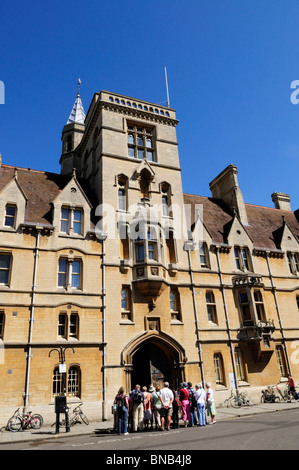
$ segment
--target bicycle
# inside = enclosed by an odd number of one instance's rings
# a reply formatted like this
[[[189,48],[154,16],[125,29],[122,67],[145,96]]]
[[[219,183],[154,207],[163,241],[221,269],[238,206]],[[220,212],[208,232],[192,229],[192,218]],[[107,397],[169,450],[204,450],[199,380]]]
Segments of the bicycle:
[[[280,384],[278,384],[275,386],[281,398],[281,400],[285,401],[289,401],[289,387],[287,386],[284,390],[283,392],[280,390],[278,386]]]
[[[87,417],[84,413],[81,408],[81,405],[83,405],[82,401],[78,406],[73,409],[72,413],[69,417],[69,424],[70,426],[74,426],[75,424],[83,422],[84,424],[89,425],[89,421]],[[65,419],[61,419],[63,420],[59,422],[59,427],[65,427],[66,423]],[[52,426],[53,427],[56,423],[53,423]]]
[[[233,392],[233,389],[231,389],[231,395],[224,401],[227,402],[234,408],[240,408],[243,406],[254,406],[254,402],[248,396],[243,393],[240,392],[236,393]]]
[[[18,432],[18,431],[30,428],[36,429],[40,429],[43,424],[43,417],[38,414],[32,414],[32,411],[25,413],[21,413],[18,407],[13,416],[9,420],[7,424],[7,430],[14,432]]]
[[[277,386],[268,386],[267,389],[261,391],[262,395],[261,400],[265,403],[275,403],[276,401],[280,401],[280,396],[276,395],[275,390],[275,389],[279,391],[280,392]]]

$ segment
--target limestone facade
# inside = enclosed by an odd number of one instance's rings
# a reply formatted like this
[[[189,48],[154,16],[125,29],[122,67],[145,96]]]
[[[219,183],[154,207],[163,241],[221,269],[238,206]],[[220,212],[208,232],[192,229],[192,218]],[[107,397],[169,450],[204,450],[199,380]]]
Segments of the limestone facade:
[[[166,379],[176,387],[185,380],[195,383],[202,381],[211,382],[219,405],[230,395],[231,380],[236,380],[239,387],[259,401],[261,387],[284,382],[289,371],[299,381],[298,349],[299,330],[299,212],[292,212],[288,195],[273,195],[274,209],[244,203],[235,165],[230,165],[210,183],[212,198],[183,193],[176,130],[178,123],[174,109],[103,91],[95,94],[83,123],[67,123],[62,133],[61,175],[1,164],[0,171],[0,353],[0,415],[21,406],[52,412],[55,395],[63,393],[63,382],[59,367],[59,351],[64,350],[66,369],[66,392],[70,402],[84,401],[84,407],[98,417],[107,418],[115,395],[122,384],[128,392],[138,383],[142,385],[157,384]]]

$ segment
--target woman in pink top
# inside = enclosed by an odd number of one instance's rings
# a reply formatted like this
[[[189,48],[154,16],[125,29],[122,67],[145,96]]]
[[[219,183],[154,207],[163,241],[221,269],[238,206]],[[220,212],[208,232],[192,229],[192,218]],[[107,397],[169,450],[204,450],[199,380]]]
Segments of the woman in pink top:
[[[191,420],[190,407],[189,396],[189,392],[187,383],[183,383],[182,388],[180,391],[180,399],[182,404],[181,408],[182,412],[182,417],[185,427],[187,427],[187,420],[188,420],[190,424]]]

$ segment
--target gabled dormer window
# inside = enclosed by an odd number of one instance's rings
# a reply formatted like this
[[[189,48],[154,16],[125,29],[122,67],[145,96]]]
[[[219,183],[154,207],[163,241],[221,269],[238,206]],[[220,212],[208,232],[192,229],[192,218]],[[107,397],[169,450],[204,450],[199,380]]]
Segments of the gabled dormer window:
[[[60,231],[65,233],[69,233],[70,225],[70,209],[66,208],[62,208],[61,211],[61,220]]]
[[[298,275],[299,271],[299,258],[297,254],[289,252],[287,255],[289,267],[291,274],[296,275]]]
[[[61,210],[60,229],[61,233],[82,235],[82,227],[83,213],[81,209],[62,207]]]
[[[250,271],[250,266],[249,253],[247,248],[236,246],[234,249],[235,258],[236,266],[238,270],[247,271],[245,270]]]
[[[17,210],[16,205],[11,204],[7,204],[5,210],[5,218],[4,225],[7,227],[15,228],[16,222],[16,216]]]
[[[75,234],[81,235],[82,233],[82,211],[77,209],[73,211],[73,230]]]
[[[199,243],[199,250],[200,264],[201,268],[209,268],[209,262],[208,249],[206,243]]]

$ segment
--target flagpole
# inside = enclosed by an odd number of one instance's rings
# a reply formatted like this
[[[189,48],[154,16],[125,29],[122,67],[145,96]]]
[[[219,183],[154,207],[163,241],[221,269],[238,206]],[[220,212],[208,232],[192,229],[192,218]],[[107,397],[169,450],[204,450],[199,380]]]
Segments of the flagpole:
[[[167,106],[170,107],[169,95],[168,86],[167,73],[166,66],[164,67],[165,71],[165,77],[166,83],[167,99]]]

